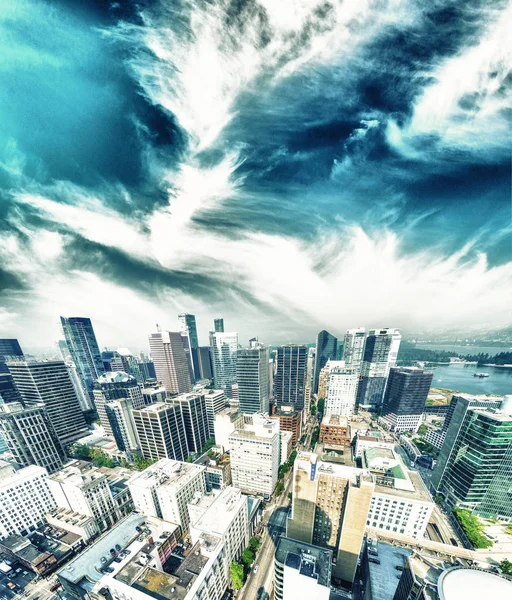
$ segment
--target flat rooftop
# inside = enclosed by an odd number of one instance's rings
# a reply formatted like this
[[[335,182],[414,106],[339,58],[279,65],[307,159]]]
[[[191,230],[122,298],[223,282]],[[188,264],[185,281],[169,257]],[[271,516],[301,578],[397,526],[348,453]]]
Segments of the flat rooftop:
[[[345,428],[349,426],[348,418],[343,416],[332,415],[330,416],[326,416],[322,418],[321,426],[338,427],[343,427]]]
[[[141,472],[137,473],[128,480],[128,485],[150,488],[154,486],[160,486],[165,485],[171,487],[184,484],[206,468],[197,464],[183,462],[170,459],[161,459]]]
[[[378,482],[380,481],[378,476],[375,487],[375,493],[385,494],[393,496],[400,496],[404,498],[428,502],[432,502],[432,498],[425,486],[419,474],[414,471],[407,471],[408,477],[412,485],[412,487],[408,489],[396,487],[389,487]],[[401,480],[394,480],[394,484]]]
[[[239,489],[231,487],[226,487],[213,501],[202,515],[192,526],[195,529],[209,532],[215,534],[222,535],[238,512],[238,509],[245,503],[247,506],[247,497],[241,493]]]
[[[308,565],[304,563],[304,573],[301,565],[303,562],[302,557],[314,559],[315,563],[315,569],[318,584],[329,587],[331,578],[332,551],[284,537],[280,537],[275,554],[275,558],[278,562],[299,570],[303,574],[307,576],[312,576],[312,568],[308,569]]]
[[[394,546],[381,542],[368,544],[367,553],[369,560],[369,582],[371,589],[371,596],[372,600],[389,600],[393,597],[398,586],[399,580],[408,558],[412,554],[411,550]]]
[[[512,597],[512,581],[491,573],[476,569],[460,568],[454,568],[446,571],[441,575],[438,584],[438,593],[441,600],[481,600],[485,598],[500,600]]]

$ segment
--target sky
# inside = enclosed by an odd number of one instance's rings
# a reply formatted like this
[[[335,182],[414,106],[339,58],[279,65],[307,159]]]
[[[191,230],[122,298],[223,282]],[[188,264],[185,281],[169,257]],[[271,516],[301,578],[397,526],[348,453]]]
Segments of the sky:
[[[399,327],[406,331],[441,331],[451,328],[498,328],[511,324],[512,255],[510,139],[512,2],[500,0],[360,0],[353,2],[302,0],[148,0],[119,2],[92,0],[0,0],[0,337],[18,337],[23,347],[49,346],[60,337],[59,315],[91,317],[101,346],[143,348],[156,325],[175,331],[178,312],[196,313],[200,342],[205,344],[215,316],[224,316],[227,330],[238,330],[241,342],[257,334],[263,342],[312,341],[321,328],[340,335],[346,327]]]

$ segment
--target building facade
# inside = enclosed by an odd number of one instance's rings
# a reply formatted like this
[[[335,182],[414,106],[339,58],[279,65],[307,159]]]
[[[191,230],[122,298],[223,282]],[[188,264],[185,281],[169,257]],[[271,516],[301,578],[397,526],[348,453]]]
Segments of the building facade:
[[[260,346],[250,349],[240,350],[237,352],[236,365],[236,376],[238,387],[238,394],[240,410],[243,414],[264,413],[269,413],[269,375],[268,364],[269,358],[267,349]]]
[[[343,360],[347,366],[360,370],[362,365],[363,356],[366,337],[365,328],[347,329],[344,339],[343,354]]]
[[[278,408],[285,406],[293,406],[296,410],[301,411],[304,407],[304,398],[306,382],[308,347],[304,345],[286,345],[277,349],[277,360],[276,373],[274,379],[274,396],[276,400]]]
[[[224,409],[226,405],[226,397],[223,390],[215,390],[205,389],[200,393],[203,393],[205,398],[208,426],[208,439],[215,437],[214,425],[215,419],[215,415]]]
[[[205,397],[203,393],[192,393],[179,396],[173,399],[173,402],[181,407],[188,449],[189,453],[200,453],[209,438],[209,429],[208,420]]]
[[[180,330],[188,332],[189,337],[190,341],[190,345],[192,349],[199,347],[196,320],[195,315],[187,313],[180,313],[178,317],[180,325]]]
[[[192,381],[190,375],[190,369],[181,334],[178,332],[172,332],[167,331],[154,333],[149,336],[149,344],[157,378],[161,381],[166,390],[170,394],[178,394],[187,393],[192,391]]]
[[[236,357],[238,349],[238,334],[235,332],[223,332],[210,332],[210,344],[213,375],[215,387],[224,390],[227,397],[232,398],[232,385],[236,383]]]
[[[328,416],[335,415],[349,418],[353,415],[355,411],[357,391],[359,379],[359,374],[357,370],[351,367],[333,367],[328,371],[327,379],[324,414]]]
[[[139,409],[145,406],[144,399],[139,385],[135,377],[123,371],[108,371],[99,377],[94,384],[93,395],[95,407],[102,425],[108,435],[114,435],[109,417],[105,406],[109,403],[116,400],[125,398],[129,400],[133,408]]]
[[[322,330],[317,336],[313,382],[313,389],[314,393],[318,393],[318,383],[320,371],[323,369],[328,360],[337,360],[338,341],[337,338],[325,330]]]

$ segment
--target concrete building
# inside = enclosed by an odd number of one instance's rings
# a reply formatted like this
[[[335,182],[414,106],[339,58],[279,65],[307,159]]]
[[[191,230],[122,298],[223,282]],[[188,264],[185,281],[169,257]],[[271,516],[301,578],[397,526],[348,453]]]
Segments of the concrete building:
[[[81,514],[66,508],[58,507],[48,512],[45,516],[47,523],[51,526],[70,532],[79,536],[86,543],[98,535],[100,531],[94,518],[87,515]]]
[[[178,396],[172,400],[174,404],[180,406],[182,412],[188,449],[189,453],[200,453],[209,438],[209,428],[205,398],[204,394],[192,393]]]
[[[93,384],[93,392],[94,404],[101,423],[107,435],[113,435],[112,427],[105,407],[107,403],[120,399],[125,398],[129,399],[132,407],[136,409],[143,408],[145,405],[140,387],[135,377],[123,371],[108,371],[99,377]]]
[[[145,515],[162,518],[181,526],[183,532],[187,532],[190,521],[187,506],[196,494],[203,495],[206,491],[205,470],[204,466],[167,459],[162,459],[141,472],[134,475],[127,483],[136,509]]]
[[[67,347],[72,360],[76,367],[83,389],[87,391],[89,398],[89,410],[94,408],[92,389],[94,383],[104,372],[104,366],[92,323],[89,318],[79,317],[71,317],[67,318],[61,316],[60,319]]]
[[[269,413],[269,378],[268,363],[269,359],[268,350],[262,346],[249,349],[238,350],[236,358],[236,379],[238,386],[238,395],[240,410],[243,414],[264,413]]]
[[[213,377],[216,388],[224,390],[227,397],[232,398],[232,385],[236,383],[236,359],[238,348],[238,334],[235,332],[226,332],[222,331],[210,332],[210,343]]]
[[[224,333],[225,329],[224,328],[224,319],[222,318],[217,318],[215,319],[214,320],[214,332],[217,333]]]
[[[232,478],[233,485],[245,492],[271,495],[277,483],[280,455],[280,441],[279,424],[263,415],[254,414],[245,418],[245,422],[242,428],[234,430],[229,436]]]
[[[194,464],[204,466],[205,468],[206,487],[208,492],[215,490],[221,490],[232,484],[231,473],[230,457],[228,453],[216,452],[216,446],[212,449],[215,453],[214,456],[210,458],[209,454],[205,454],[196,460]]]
[[[84,515],[94,518],[100,531],[105,531],[130,512],[133,506],[132,499],[123,477],[108,478],[109,469],[100,469],[85,461],[74,461],[67,465],[60,471],[48,477],[48,486],[57,506]]]
[[[118,449],[123,452],[130,454],[138,449],[138,440],[133,420],[132,412],[133,408],[132,401],[127,398],[121,398],[108,402],[104,407],[110,426],[114,438]]]
[[[0,374],[9,373],[6,363],[7,360],[9,360],[13,357],[23,357],[23,352],[19,343],[17,339],[13,338],[0,338]]]
[[[325,416],[322,420],[320,428],[319,441],[324,444],[343,446],[350,446],[351,442],[350,427],[348,417],[329,416]]]
[[[146,382],[144,387],[141,390],[144,406],[148,406],[157,402],[165,402],[167,395],[167,393],[164,386],[155,381],[154,383]]]
[[[288,431],[292,433],[292,444],[295,446],[298,442],[301,436],[302,417],[302,413],[296,410],[291,406],[283,406],[282,408],[277,410],[270,418],[279,422],[279,428],[283,431]]]
[[[157,402],[142,409],[132,411],[133,419],[139,442],[139,446],[144,458],[156,460],[163,458],[169,458],[175,460],[185,460],[189,454],[182,409],[179,404]]]
[[[295,345],[291,344],[277,348],[277,360],[276,373],[274,379],[274,395],[278,408],[285,406],[293,406],[295,410],[300,411],[304,408],[304,397],[306,385],[307,360],[308,356],[308,347],[304,345]]]
[[[7,362],[9,368],[24,405],[29,407],[43,404],[46,408],[48,416],[60,441],[63,446],[69,445],[88,434],[88,429],[72,382],[68,373],[68,369],[63,361],[32,362],[19,360]]]
[[[365,328],[347,329],[344,339],[343,354],[343,360],[346,366],[354,368],[358,371],[361,369],[366,338]]]
[[[327,379],[324,414],[328,416],[335,415],[349,418],[353,415],[355,411],[357,391],[359,379],[359,374],[357,370],[351,367],[330,366]]]
[[[223,390],[217,390],[203,389],[201,393],[203,393],[205,398],[208,427],[208,439],[214,438],[215,434],[214,421],[215,423],[215,415],[222,411],[226,406],[226,397]]]
[[[332,551],[295,540],[280,536],[275,554],[274,563],[274,590],[276,600],[329,600],[331,588]]]
[[[190,345],[192,349],[199,347],[196,320],[195,315],[187,313],[182,313],[178,315],[181,331],[187,332],[190,340]]]
[[[243,427],[244,419],[237,408],[228,407],[223,409],[216,414],[214,420],[214,434],[216,445],[221,446],[228,451],[231,449],[229,437],[232,432]]]
[[[395,367],[401,339],[401,335],[398,329],[384,328],[382,329],[373,329],[369,331],[366,340],[361,369],[361,378],[358,386],[357,399],[357,405],[367,409],[373,410],[381,407],[385,390],[385,386],[390,368]]]
[[[149,344],[157,378],[161,381],[166,390],[170,394],[180,394],[192,392],[192,381],[190,376],[189,365],[184,346],[181,334],[178,332],[160,331],[149,335]]]
[[[372,600],[388,599],[392,600],[399,584],[400,579],[408,559],[412,555],[411,550],[382,542],[377,542],[375,539],[367,538],[364,550],[361,559],[361,569],[362,579],[364,583],[363,593],[365,598]]]
[[[287,462],[293,450],[293,432],[289,431],[280,430],[280,465],[281,465]]]
[[[30,570],[34,572],[38,575],[43,576],[56,565],[57,559],[53,552],[49,552],[44,549],[41,549],[32,542],[38,534],[33,534],[30,539],[14,534],[0,541],[0,553],[9,557],[12,564],[20,565],[18,568]],[[62,544],[55,543],[62,548]]]
[[[345,368],[345,363],[342,361],[329,360],[320,372],[319,376],[318,389],[318,393],[317,395],[319,399],[325,399],[327,395],[327,389],[328,379],[330,371],[338,368],[342,369]]]
[[[0,478],[0,538],[4,539],[12,535],[26,535],[34,531],[44,523],[44,515],[55,507],[55,502],[48,486],[48,474],[45,468],[33,465],[16,471],[12,467],[9,475],[4,468],[1,480]]]
[[[328,548],[333,551],[336,561],[333,577],[340,582],[351,584],[354,580],[374,487],[374,480],[367,472],[338,464],[319,461],[317,454],[302,452],[297,456],[294,465],[292,496],[292,509],[287,524],[287,537],[306,543]]]
[[[443,496],[449,505],[457,505],[474,511],[484,517],[497,519],[508,522],[512,521],[512,505],[510,501],[509,491],[512,484],[512,396],[506,396],[507,402],[503,403],[499,412],[493,412],[479,408],[471,408],[469,400],[462,397],[458,397],[443,446],[431,479],[432,487]]]
[[[194,350],[193,351],[193,357],[195,354],[196,358],[198,375],[199,380],[209,380],[213,379],[213,369],[212,364],[211,351],[210,346],[201,346]]]
[[[61,443],[49,418],[46,407],[42,404],[38,406],[25,407],[20,403],[14,402],[0,406],[0,430],[2,437],[17,463],[23,466],[36,465],[46,468],[49,473],[53,473],[61,468],[65,459],[65,453]]]
[[[86,412],[92,409],[91,399],[89,394],[89,390],[84,389],[82,382],[80,378],[75,364],[70,360],[65,360],[66,367],[71,381],[73,385],[80,407],[83,412]]]
[[[426,372],[418,368],[408,367],[390,368],[382,409],[382,418],[389,423],[391,430],[396,432],[411,431],[417,432],[419,426],[421,422],[433,376],[433,372]]]
[[[317,337],[315,357],[315,362],[313,382],[313,392],[318,393],[318,383],[320,371],[323,369],[328,360],[337,360],[338,341],[337,338],[325,330],[322,330]]]

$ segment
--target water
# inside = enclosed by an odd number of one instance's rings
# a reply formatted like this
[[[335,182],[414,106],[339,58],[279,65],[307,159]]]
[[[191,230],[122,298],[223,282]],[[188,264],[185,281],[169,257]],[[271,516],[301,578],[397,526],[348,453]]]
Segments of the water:
[[[432,383],[432,387],[438,387],[471,394],[494,394],[499,395],[512,394],[512,368],[507,368],[489,367],[473,365],[463,365],[451,364],[449,365],[441,365],[433,369],[434,373],[434,377]],[[489,378],[478,378],[474,377],[474,372],[485,372],[489,374]]]
[[[494,355],[503,352],[511,351],[512,347],[482,346],[460,345],[455,344],[449,345],[424,344],[418,343],[420,344],[415,344],[417,348],[438,351],[448,351],[460,355],[472,355],[482,353],[486,353],[490,355]]]

